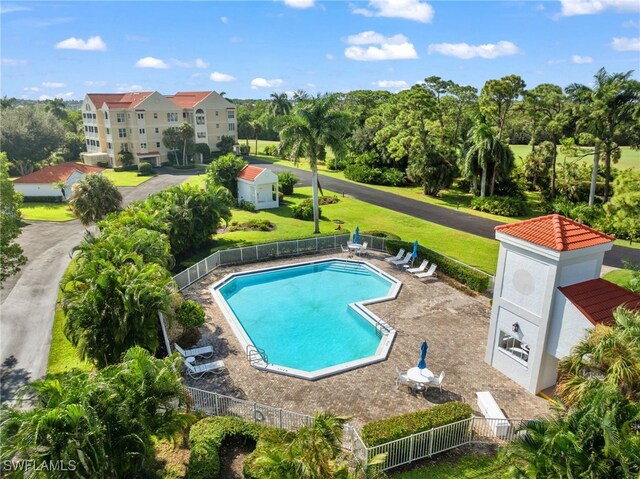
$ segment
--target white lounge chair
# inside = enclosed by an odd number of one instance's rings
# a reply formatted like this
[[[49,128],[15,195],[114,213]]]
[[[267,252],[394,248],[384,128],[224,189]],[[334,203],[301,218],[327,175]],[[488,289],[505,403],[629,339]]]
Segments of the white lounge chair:
[[[429,386],[434,386],[439,387],[441,393],[442,391],[442,384],[445,378],[445,373],[443,370],[438,378],[434,378],[433,380],[429,382]]]
[[[410,388],[411,388],[411,381],[406,374],[407,373],[402,373],[396,365],[396,371],[397,375],[396,382],[396,389],[399,389],[401,385],[405,385]]]
[[[185,350],[176,343],[174,343],[175,349],[180,353],[183,358],[195,357],[199,357],[208,358],[212,356],[214,351],[212,346],[207,346]]]
[[[221,371],[225,368],[224,363],[222,360],[212,362],[199,365],[192,364],[188,361],[185,361],[185,365],[187,369],[187,372],[191,378],[195,379],[199,379],[207,373],[220,374],[224,371]]]
[[[368,242],[363,242],[362,247],[357,250],[356,249],[356,254],[361,256],[367,254]]]
[[[396,255],[385,259],[385,261],[390,262],[396,261],[401,259],[405,252],[405,250],[404,249],[400,249]]]
[[[407,266],[409,265],[405,265],[406,271],[413,274],[424,272],[428,264],[428,260],[424,260],[419,267],[412,268]]]
[[[416,277],[420,279],[432,277],[435,277],[436,275],[435,273],[437,266],[434,262],[432,264],[427,272],[414,274]]]
[[[392,264],[399,267],[409,263],[409,262],[412,258],[412,252],[407,252],[403,259],[399,260],[396,260],[392,261]]]

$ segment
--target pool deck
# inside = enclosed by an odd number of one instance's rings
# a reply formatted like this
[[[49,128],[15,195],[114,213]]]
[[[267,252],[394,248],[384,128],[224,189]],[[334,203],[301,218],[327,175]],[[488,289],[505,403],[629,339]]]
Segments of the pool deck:
[[[549,413],[550,402],[532,394],[483,361],[490,316],[489,300],[485,297],[469,295],[451,286],[440,279],[421,281],[383,261],[385,255],[372,251],[365,260],[404,282],[397,299],[368,306],[372,311],[399,331],[386,361],[315,381],[310,381],[257,370],[250,365],[242,348],[209,291],[209,287],[230,273],[330,257],[345,257],[340,253],[304,256],[238,266],[220,268],[182,292],[186,298],[197,300],[205,307],[207,318],[199,345],[212,344],[215,351],[212,360],[224,360],[229,374],[205,377],[199,380],[186,379],[187,385],[298,412],[309,414],[327,410],[340,415],[352,416],[351,423],[358,426],[369,421],[423,409],[452,400],[460,400],[471,404],[479,415],[475,391],[490,391],[508,418],[531,418]],[[427,358],[428,367],[438,376],[443,369],[446,375],[441,393],[438,388],[431,388],[423,395],[411,395],[406,388],[395,389],[396,368],[404,371],[417,365],[423,338],[430,343]]]

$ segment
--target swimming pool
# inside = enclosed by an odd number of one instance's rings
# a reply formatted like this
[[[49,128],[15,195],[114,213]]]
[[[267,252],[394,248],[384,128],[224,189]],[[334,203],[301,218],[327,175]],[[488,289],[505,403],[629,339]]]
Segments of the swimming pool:
[[[401,286],[400,282],[367,262],[333,258],[229,275],[211,288],[214,297],[247,355],[253,351],[253,366],[266,370],[308,379],[316,379],[384,360],[387,356],[396,331],[366,308],[367,304],[396,298]],[[256,349],[264,352],[261,359],[255,353]]]

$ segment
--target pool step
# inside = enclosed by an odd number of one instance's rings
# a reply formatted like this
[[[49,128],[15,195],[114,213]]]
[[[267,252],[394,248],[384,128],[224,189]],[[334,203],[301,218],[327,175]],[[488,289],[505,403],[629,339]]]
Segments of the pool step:
[[[359,265],[355,266],[351,265],[332,264],[324,268],[324,271],[330,271],[345,272],[353,274],[357,274],[365,276],[371,275],[370,271]]]

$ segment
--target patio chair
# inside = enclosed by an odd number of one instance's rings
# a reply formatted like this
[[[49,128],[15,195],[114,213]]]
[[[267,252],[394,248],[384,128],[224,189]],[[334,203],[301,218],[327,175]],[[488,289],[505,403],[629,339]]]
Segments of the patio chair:
[[[409,263],[412,258],[412,252],[407,252],[404,258],[400,260],[395,260],[391,262],[394,266],[400,267],[404,265]]]
[[[195,379],[199,379],[208,373],[217,374],[223,373],[223,369],[225,368],[223,360],[213,361],[215,362],[205,363],[200,365],[196,365],[189,362],[190,361],[185,361],[185,365],[188,373],[191,378]]]
[[[424,272],[428,264],[428,260],[424,260],[419,267],[408,267],[408,265],[405,265],[406,271],[410,273],[415,274]]]
[[[352,257],[352,253],[351,249],[346,246],[341,244],[340,246],[343,253],[346,253],[349,258]]]
[[[396,382],[396,390],[398,390],[399,389],[401,385],[405,385],[410,388],[411,386],[411,380],[407,377],[406,373],[402,373],[396,365],[396,371],[397,375]]]
[[[434,386],[439,387],[441,393],[442,391],[442,384],[445,378],[445,373],[446,372],[442,371],[438,378],[434,378],[429,384],[429,386]]]
[[[180,354],[184,358],[194,357],[199,357],[208,358],[212,356],[214,351],[212,346],[207,346],[185,350],[176,343],[174,343],[174,347]]]
[[[437,266],[434,262],[432,264],[428,271],[423,273],[419,273],[415,274],[416,277],[420,279],[434,277],[436,277],[436,273],[435,273]]]
[[[400,249],[396,255],[385,259],[385,261],[390,262],[396,261],[401,259],[405,253],[405,251],[404,249]]]
[[[369,242],[363,242],[362,246],[360,249],[356,250],[356,254],[362,256],[366,254],[367,253],[368,243]]]

